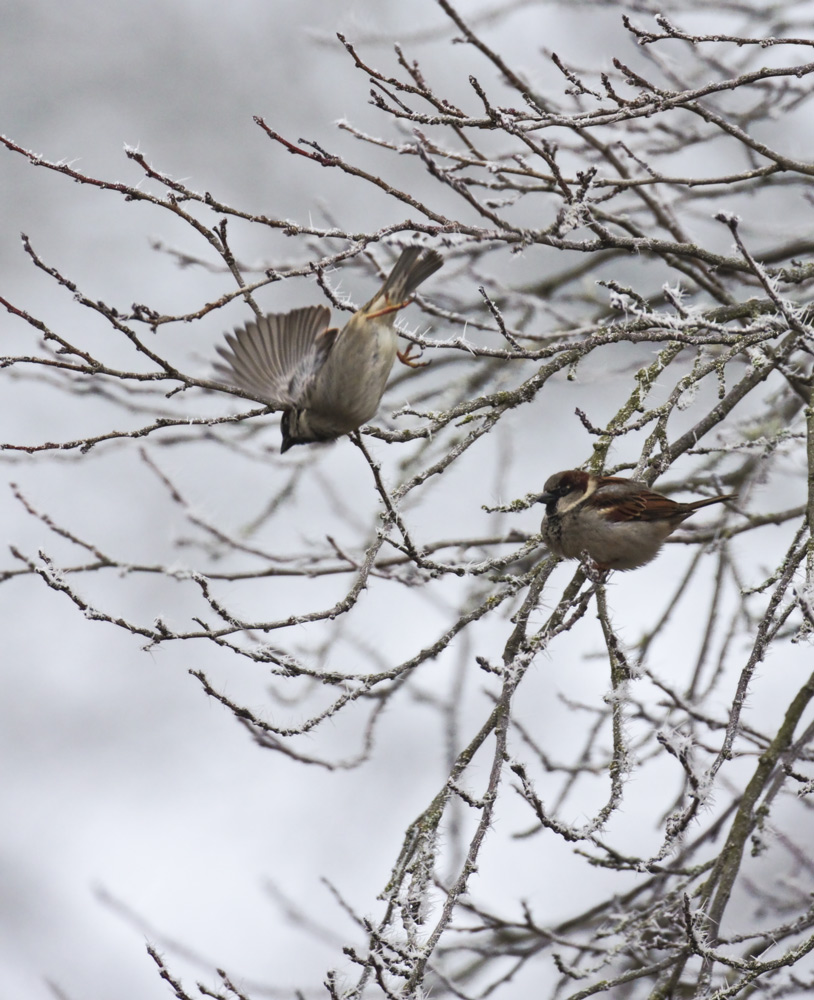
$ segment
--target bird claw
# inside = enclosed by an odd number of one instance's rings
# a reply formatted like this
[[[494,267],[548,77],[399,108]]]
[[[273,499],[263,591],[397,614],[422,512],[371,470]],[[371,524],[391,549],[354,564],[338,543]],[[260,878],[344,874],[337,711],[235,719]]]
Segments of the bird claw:
[[[583,572],[588,580],[593,583],[597,584],[605,581],[610,570],[610,567],[596,562],[589,556],[587,552],[583,552],[581,560]]]
[[[397,352],[398,359],[405,365],[414,369],[420,368],[428,366],[431,362],[420,362],[417,360],[421,355],[420,351],[415,355],[411,354],[415,345],[411,344],[406,351],[401,351]]]

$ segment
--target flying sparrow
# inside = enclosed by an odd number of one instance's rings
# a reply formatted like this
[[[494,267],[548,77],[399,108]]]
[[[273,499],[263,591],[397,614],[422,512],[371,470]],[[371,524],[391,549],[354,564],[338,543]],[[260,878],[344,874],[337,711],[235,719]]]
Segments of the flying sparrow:
[[[701,508],[735,498],[735,494],[722,495],[682,504],[654,491],[638,481],[614,476],[598,476],[579,470],[568,470],[552,475],[545,484],[544,491],[536,500],[546,504],[546,515],[541,525],[542,538],[553,553],[566,559],[579,559],[586,553],[599,569],[631,570],[646,564],[656,556],[666,538],[688,518]]]
[[[227,345],[216,349],[225,362],[214,363],[218,378],[245,391],[260,400],[284,411],[281,421],[283,453],[294,445],[333,440],[356,429],[375,416],[396,356],[411,367],[417,367],[409,352],[399,353],[394,320],[396,312],[408,305],[416,288],[442,266],[443,259],[437,251],[414,246],[405,248],[379,291],[340,329],[329,326],[330,310],[324,305],[296,309],[286,314],[269,314],[226,335]]]

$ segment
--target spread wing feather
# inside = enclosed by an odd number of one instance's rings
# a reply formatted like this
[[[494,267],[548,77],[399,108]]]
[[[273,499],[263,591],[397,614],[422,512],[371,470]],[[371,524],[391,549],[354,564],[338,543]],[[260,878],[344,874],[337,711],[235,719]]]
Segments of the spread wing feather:
[[[301,404],[314,376],[326,359],[335,339],[335,331],[327,329],[331,311],[326,306],[312,306],[294,310],[285,314],[269,314],[226,335],[227,346],[219,345],[216,351],[225,361],[215,363],[216,374],[225,382],[236,386],[266,402],[281,408],[293,407]]]

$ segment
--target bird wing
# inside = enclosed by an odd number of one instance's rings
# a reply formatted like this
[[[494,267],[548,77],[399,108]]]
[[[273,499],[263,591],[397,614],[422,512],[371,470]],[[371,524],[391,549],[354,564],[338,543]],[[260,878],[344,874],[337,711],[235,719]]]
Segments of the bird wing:
[[[596,506],[604,506],[603,500],[607,497],[607,521],[637,521],[684,520],[697,510],[712,504],[736,498],[736,494],[722,495],[684,503],[645,488],[643,483],[634,495],[629,492],[630,481],[619,477],[605,477],[602,487],[593,494],[592,504]]]
[[[268,314],[226,335],[227,346],[219,345],[216,350],[225,363],[215,362],[215,372],[224,382],[238,387],[264,401],[283,409],[300,405],[310,389],[314,377],[324,363],[333,345],[338,331],[328,327],[331,312],[326,306],[312,306],[293,310],[285,314]]]
[[[674,518],[683,510],[683,506],[670,498],[649,490],[642,484],[637,484],[640,488],[632,493],[630,489],[631,481],[620,477],[603,477],[602,486],[592,495],[591,504],[597,507],[607,507],[607,520],[612,522],[621,521],[653,521]]]
[[[612,521],[638,521],[642,522],[668,520],[675,518],[683,512],[682,505],[662,495],[648,491],[643,491],[640,495],[627,497],[620,501],[618,498],[608,499],[608,507],[607,520]]]

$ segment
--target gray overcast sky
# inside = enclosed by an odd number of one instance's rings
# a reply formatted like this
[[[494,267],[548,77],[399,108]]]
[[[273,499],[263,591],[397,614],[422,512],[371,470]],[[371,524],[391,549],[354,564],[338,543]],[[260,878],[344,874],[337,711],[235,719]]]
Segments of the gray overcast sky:
[[[374,762],[361,775],[302,769],[283,756],[259,752],[227,712],[205,698],[187,670],[222,668],[209,648],[161,649],[147,655],[123,631],[85,621],[68,601],[31,579],[0,587],[4,640],[0,713],[0,997],[49,998],[48,978],[74,1000],[157,1000],[168,995],[144,950],[144,940],[176,942],[189,951],[187,963],[168,953],[190,983],[217,964],[257,982],[318,988],[339,948],[295,927],[263,887],[267,878],[348,941],[354,931],[319,879],[326,874],[362,913],[382,888],[405,827],[438,788],[441,750],[426,739],[433,720],[424,708],[391,723]],[[341,117],[375,133],[383,124],[367,103],[369,84],[334,38],[340,29],[375,63],[393,65],[392,49],[372,42],[376,35],[402,40],[452,96],[468,93],[467,77],[476,65],[490,83],[494,74],[462,46],[408,41],[444,19],[430,0],[385,4],[382,0],[207,3],[177,0],[98,4],[95,0],[1,0],[0,5],[0,130],[49,159],[69,161],[91,175],[135,183],[141,174],[122,152],[124,144],[140,148],[156,168],[255,211],[306,221],[327,206],[350,227],[393,221],[395,208],[325,170],[309,169],[271,143],[251,120],[256,113],[294,141],[301,136],[350,152],[355,143],[332,125]],[[181,270],[149,247],[151,238],[201,254],[162,214],[74,184],[0,149],[0,293],[69,333],[87,321],[66,292],[34,270],[20,248],[19,231],[27,232],[36,250],[93,295],[126,307],[137,299],[177,312],[211,299],[223,281],[200,269]],[[163,552],[172,533],[165,510],[141,477],[134,454],[70,463],[6,463],[3,479],[19,482],[27,495],[83,532],[137,555],[142,538]],[[587,65],[613,52],[606,40],[623,35],[614,11],[523,5],[516,16],[495,26],[493,40],[544,87],[555,76],[539,50],[556,47]],[[4,440],[38,440],[88,432],[95,416],[79,406],[13,386],[0,409]],[[591,901],[565,851],[551,858],[550,882],[527,887],[537,842],[520,841],[509,865],[483,865],[484,890],[501,883],[512,896],[543,891],[556,900],[566,884],[568,905]],[[240,524],[235,508],[252,511],[252,491],[268,488],[261,469],[239,483],[191,458],[175,472],[198,483],[207,514]],[[40,523],[25,515],[4,485],[0,514],[17,546],[29,553],[59,545]],[[363,506],[371,500],[368,479],[353,470],[346,441],[326,458],[326,477]],[[223,325],[219,315],[171,341],[171,350],[202,370]],[[179,614],[187,610],[177,592],[124,580],[121,584],[138,607]],[[262,263],[286,251],[285,240],[261,230],[243,235],[241,254]],[[581,662],[581,671],[563,682],[574,697],[605,690],[604,667]],[[656,575],[625,579],[618,589],[632,608],[647,606]],[[229,691],[266,707],[263,679],[234,672]],[[558,721],[543,677],[528,682],[527,704]],[[309,287],[274,288],[269,309],[305,303]],[[290,532],[308,536],[321,501],[314,497]],[[338,727],[326,738],[349,752],[358,747],[359,732]],[[2,314],[0,336],[22,345],[28,333]],[[464,518],[453,494],[434,513],[451,524]],[[569,442],[548,442],[551,466],[569,464]],[[370,642],[404,641],[413,625],[405,615],[395,636],[372,634]],[[443,625],[443,607],[421,607],[422,627]],[[522,471],[507,494],[531,489],[538,469]],[[472,467],[463,473],[474,484],[485,472]],[[469,15],[481,5],[462,0],[458,9]],[[391,802],[395,774],[399,777],[398,802]],[[521,529],[537,530],[536,512]]]

